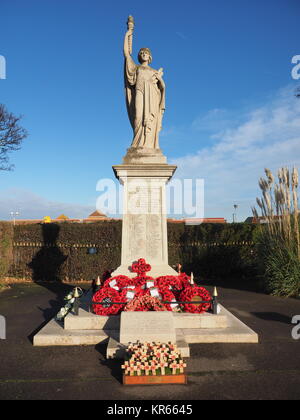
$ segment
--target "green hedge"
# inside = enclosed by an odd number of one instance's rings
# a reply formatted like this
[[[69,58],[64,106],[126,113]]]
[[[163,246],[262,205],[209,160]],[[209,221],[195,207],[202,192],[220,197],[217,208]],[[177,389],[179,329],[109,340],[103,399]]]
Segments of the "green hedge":
[[[13,240],[13,228],[11,223],[7,222],[0,222],[0,279],[6,276],[12,261],[13,253],[13,246],[12,248]]]
[[[31,278],[35,281],[61,281],[90,280],[111,268],[117,268],[120,264],[121,242],[121,221],[107,221],[88,224],[54,223],[48,224],[20,225],[15,227],[14,236],[14,262],[9,272],[12,277]],[[88,249],[94,246],[97,250],[97,254],[93,255],[88,254]]]
[[[122,221],[104,221],[90,224],[59,223],[31,225],[16,225],[14,231],[14,256],[13,263],[10,268],[11,277],[31,278],[35,281],[60,281],[91,280],[105,271],[119,266],[121,258],[121,239]],[[254,242],[256,237],[256,226],[249,224],[204,224],[196,226],[189,226],[182,223],[168,223],[169,264],[174,266],[180,262],[187,273],[193,272],[197,275],[207,278],[237,276],[250,277],[256,275],[256,255]],[[89,256],[88,251],[89,246],[97,247],[97,254]]]
[[[236,277],[240,276],[245,277],[252,277],[257,275],[257,255],[256,248],[257,226],[243,223],[237,224],[205,224],[194,226],[190,226],[182,224],[169,224],[168,230],[169,252],[169,261],[172,265],[180,261],[184,270],[188,273],[193,271],[197,276],[207,278],[221,278]]]

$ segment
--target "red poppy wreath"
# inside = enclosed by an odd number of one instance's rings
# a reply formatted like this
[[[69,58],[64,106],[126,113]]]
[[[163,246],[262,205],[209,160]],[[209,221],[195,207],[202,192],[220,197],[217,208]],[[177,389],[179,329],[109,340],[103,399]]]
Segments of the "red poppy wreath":
[[[184,303],[183,306],[185,312],[194,313],[202,313],[207,311],[211,306],[211,296],[209,292],[205,288],[197,286],[188,286],[180,295],[180,302],[192,302],[190,303]],[[197,303],[197,300],[202,301],[208,303]],[[196,303],[191,303],[194,301]]]
[[[132,279],[124,275],[121,275],[117,276],[107,279],[104,284],[103,287],[115,287],[119,288],[119,290],[123,289],[125,287],[134,285],[135,283]]]
[[[104,287],[94,294],[93,298],[93,302],[97,302],[99,304],[93,304],[92,308],[94,313],[97,315],[107,316],[110,315],[115,315],[122,311],[125,305],[120,303],[123,302],[121,294],[116,290],[109,287]]]

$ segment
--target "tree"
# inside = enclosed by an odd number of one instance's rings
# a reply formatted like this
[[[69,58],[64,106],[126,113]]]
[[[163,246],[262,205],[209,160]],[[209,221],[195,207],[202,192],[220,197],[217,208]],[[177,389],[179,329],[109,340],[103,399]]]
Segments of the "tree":
[[[19,125],[19,121],[21,120],[21,116],[17,117],[8,111],[4,105],[0,103],[0,170],[12,170],[14,166],[9,164],[9,159],[8,154],[13,151],[19,150],[23,139],[27,137],[27,132],[24,128]]]

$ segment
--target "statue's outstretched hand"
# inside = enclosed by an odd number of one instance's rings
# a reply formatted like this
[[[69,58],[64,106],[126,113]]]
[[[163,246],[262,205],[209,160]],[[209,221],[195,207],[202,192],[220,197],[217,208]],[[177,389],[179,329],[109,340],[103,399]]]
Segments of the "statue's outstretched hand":
[[[161,67],[155,74],[154,72],[153,79],[154,83],[155,83],[159,82],[163,88],[165,85],[165,84],[162,78],[163,74],[163,70]]]

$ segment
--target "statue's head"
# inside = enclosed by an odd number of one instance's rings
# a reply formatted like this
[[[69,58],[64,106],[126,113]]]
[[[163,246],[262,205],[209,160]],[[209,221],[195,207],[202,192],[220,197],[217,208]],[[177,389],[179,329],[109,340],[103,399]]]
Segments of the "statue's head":
[[[147,60],[144,59],[147,59],[147,55],[149,56],[148,59],[149,65],[152,61],[152,54],[149,48],[141,48],[138,54],[138,60],[141,64]]]

